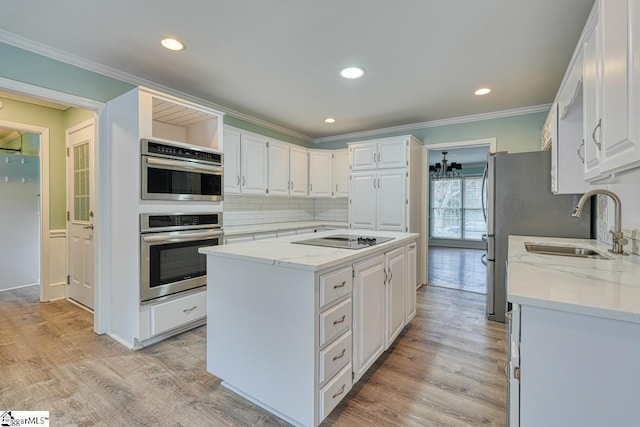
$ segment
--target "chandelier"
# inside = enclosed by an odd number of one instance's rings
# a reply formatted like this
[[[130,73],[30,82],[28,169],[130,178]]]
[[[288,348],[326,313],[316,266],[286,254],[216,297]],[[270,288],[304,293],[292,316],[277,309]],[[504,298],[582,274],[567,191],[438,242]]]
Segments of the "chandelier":
[[[459,163],[453,162],[449,163],[445,156],[449,153],[446,151],[442,152],[443,157],[441,163],[439,162],[434,165],[430,165],[429,168],[430,176],[434,179],[452,178],[460,176],[460,172],[463,166]]]

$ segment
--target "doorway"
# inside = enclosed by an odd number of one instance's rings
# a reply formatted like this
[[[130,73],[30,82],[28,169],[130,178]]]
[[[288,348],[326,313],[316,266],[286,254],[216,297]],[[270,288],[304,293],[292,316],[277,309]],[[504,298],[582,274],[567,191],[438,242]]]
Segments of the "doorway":
[[[98,118],[103,111],[104,104],[90,100],[6,79],[0,79],[0,96],[3,101],[0,111],[0,126],[38,135],[40,142],[39,151],[40,161],[39,204],[39,265],[40,301],[44,302],[66,297],[66,249],[67,243],[66,220],[62,215],[66,206],[64,193],[66,186],[64,151],[65,151],[65,129],[80,121],[89,118],[96,123],[94,129],[96,148],[98,147]],[[105,333],[106,309],[97,304],[93,314],[95,333]],[[96,292],[95,300],[100,301],[104,300],[98,281],[99,258],[96,253],[91,260],[96,269],[93,274]],[[30,113],[24,106],[33,107],[35,114]],[[96,233],[95,242],[98,247],[98,237]],[[52,142],[57,148],[52,151]],[[63,114],[58,110],[69,111]]]
[[[488,154],[496,151],[496,139],[485,139],[426,145],[424,146],[423,219],[423,231],[426,237],[424,251],[426,258],[426,268],[427,284],[483,294],[487,294],[486,269],[482,262],[486,244],[482,240],[482,236],[486,231],[486,220],[484,219],[483,176]]]

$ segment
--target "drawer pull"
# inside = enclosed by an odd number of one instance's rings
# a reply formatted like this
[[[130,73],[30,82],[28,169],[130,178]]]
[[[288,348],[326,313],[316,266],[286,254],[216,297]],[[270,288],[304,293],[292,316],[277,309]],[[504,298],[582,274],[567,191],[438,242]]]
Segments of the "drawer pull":
[[[339,320],[335,320],[334,319],[333,324],[336,325],[345,321],[346,317],[346,315],[342,315],[342,316]]]
[[[335,398],[340,395],[344,393],[345,388],[345,384],[343,384],[341,388],[331,396],[333,397],[331,398]]]
[[[346,285],[346,281],[344,281],[340,284],[337,284],[333,286],[334,289],[341,288],[345,286]]]
[[[183,312],[183,313],[187,315],[194,311],[197,307],[198,306],[194,306],[188,309],[184,309]]]
[[[342,349],[341,353],[338,355],[333,357],[333,361],[335,361],[343,357],[344,357],[346,349]]]

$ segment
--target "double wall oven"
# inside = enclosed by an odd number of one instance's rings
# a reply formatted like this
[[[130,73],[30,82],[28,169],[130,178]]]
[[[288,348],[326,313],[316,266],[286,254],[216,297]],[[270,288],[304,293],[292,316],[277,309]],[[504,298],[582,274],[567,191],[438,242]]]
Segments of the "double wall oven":
[[[141,303],[148,303],[160,298],[188,291],[206,286],[206,256],[198,252],[199,248],[209,246],[219,245],[223,243],[222,213],[150,214],[140,214],[141,280]]]

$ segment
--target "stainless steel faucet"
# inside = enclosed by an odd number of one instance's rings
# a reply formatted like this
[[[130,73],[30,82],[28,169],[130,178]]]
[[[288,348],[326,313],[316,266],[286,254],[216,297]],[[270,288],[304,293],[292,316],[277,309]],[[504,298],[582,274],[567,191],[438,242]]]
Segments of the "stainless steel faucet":
[[[609,251],[616,254],[624,254],[624,246],[628,243],[627,239],[623,237],[623,233],[621,229],[621,200],[616,194],[610,191],[602,189],[595,189],[586,193],[581,197],[572,216],[577,219],[581,215],[584,203],[593,195],[600,194],[608,195],[614,202],[615,212],[614,230],[610,231],[613,236],[612,247]]]

